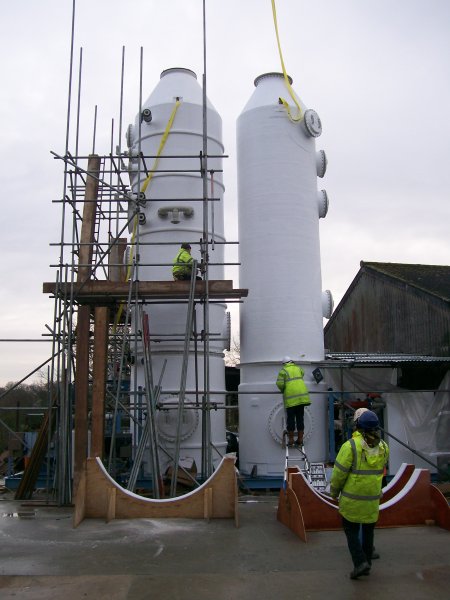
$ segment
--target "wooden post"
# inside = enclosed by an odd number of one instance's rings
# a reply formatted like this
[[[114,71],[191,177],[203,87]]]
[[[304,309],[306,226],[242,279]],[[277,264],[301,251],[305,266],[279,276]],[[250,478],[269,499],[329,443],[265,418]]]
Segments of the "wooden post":
[[[100,157],[97,155],[90,155],[88,162],[88,172],[85,191],[85,202],[83,210],[83,218],[80,239],[79,262],[77,282],[81,282],[90,279],[92,272],[92,265],[93,247],[97,206],[99,184],[100,166]]]
[[[87,458],[88,440],[88,421],[89,359],[90,311],[90,305],[79,306],[77,325],[76,348],[75,397],[74,469],[73,483],[75,495],[84,469],[84,464]],[[83,211],[83,219],[80,238],[79,263],[77,278],[78,283],[84,282],[90,278],[92,273],[92,266],[93,246],[95,230],[95,220],[99,185],[100,159],[99,155],[91,155],[88,160],[88,174],[85,191],[85,201]]]
[[[84,469],[84,464],[87,457],[88,439],[88,425],[87,421],[88,407],[89,375],[89,346],[90,324],[90,306],[79,306],[78,313],[76,343],[75,397],[74,442],[74,493],[76,494],[79,481]]]
[[[205,519],[209,521],[211,519],[213,510],[213,488],[209,487],[204,490],[204,519]]]
[[[107,499],[106,518],[106,522],[110,522],[110,521],[115,519],[116,513],[116,488],[110,485],[107,491]]]
[[[104,421],[107,373],[107,354],[108,340],[109,318],[109,309],[106,307],[95,307],[95,314],[94,341],[93,367],[92,413],[92,431],[90,456],[103,458],[104,446]]]
[[[83,521],[85,517],[86,505],[86,480],[87,482],[86,470],[84,469],[80,475],[77,487],[76,494],[74,498],[75,507],[73,515],[73,527],[76,528]]]
[[[116,238],[115,240],[111,239],[111,243],[114,242],[111,246],[109,257],[109,261],[108,280],[116,282],[121,282],[125,281],[126,269],[124,262],[124,255],[127,244],[127,238]]]

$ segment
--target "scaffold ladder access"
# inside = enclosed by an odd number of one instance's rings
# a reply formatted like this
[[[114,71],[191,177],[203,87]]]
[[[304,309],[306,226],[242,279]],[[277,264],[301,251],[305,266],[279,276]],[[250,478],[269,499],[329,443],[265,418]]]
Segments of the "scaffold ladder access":
[[[285,430],[283,438],[283,444],[285,448],[285,460],[284,483],[286,489],[289,468],[296,467],[301,471],[309,483],[316,491],[321,492],[326,491],[327,483],[325,464],[317,462],[310,462],[306,453],[304,445],[289,445],[287,442],[287,433]]]

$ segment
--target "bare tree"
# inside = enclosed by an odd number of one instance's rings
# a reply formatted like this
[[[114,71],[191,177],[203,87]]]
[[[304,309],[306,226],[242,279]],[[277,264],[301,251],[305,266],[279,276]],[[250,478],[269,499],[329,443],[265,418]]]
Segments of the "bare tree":
[[[239,339],[234,338],[233,336],[231,345],[230,350],[224,350],[225,360],[225,365],[228,366],[234,367],[238,365],[240,361],[240,344]]]

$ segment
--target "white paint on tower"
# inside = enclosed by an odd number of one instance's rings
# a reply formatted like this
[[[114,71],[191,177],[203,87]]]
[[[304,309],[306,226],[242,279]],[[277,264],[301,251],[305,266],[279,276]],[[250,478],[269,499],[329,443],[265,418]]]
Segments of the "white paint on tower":
[[[134,126],[129,127],[127,136],[131,155],[130,176],[134,193],[139,192],[153,164],[153,158],[145,158],[145,166],[139,159],[139,148],[144,156],[155,158],[176,103],[179,104],[155,173],[146,191],[146,198],[139,229],[139,266],[137,276],[139,280],[159,281],[172,280],[172,263],[183,241],[191,244],[193,257],[200,261],[200,241],[203,235],[203,182],[200,170],[200,156],[203,146],[203,93],[195,74],[187,68],[173,68],[163,72],[157,86],[143,105],[141,115],[137,116]],[[179,390],[180,383],[187,312],[187,304],[164,302],[145,306],[149,319],[153,375],[156,384],[165,360],[167,362],[162,383],[163,390]],[[220,157],[208,159],[208,170],[214,169],[214,182],[208,174],[208,193],[217,199],[209,203],[209,224],[208,239],[220,242],[209,248],[210,269],[209,279],[224,279],[224,236],[222,164],[222,120],[212,104],[207,101],[208,154]],[[209,330],[212,334],[209,344],[209,360],[210,400],[223,405],[225,388],[223,355],[224,345],[222,334],[226,325],[225,303],[211,303],[209,310]],[[199,471],[201,466],[202,414],[198,407],[184,410],[181,434],[181,460],[194,459]],[[158,428],[160,440],[171,453],[176,439],[177,410],[163,410],[158,412]],[[186,386],[186,390],[194,390],[198,382],[200,403],[203,387],[203,362],[202,343],[198,344],[198,371],[195,367],[194,344],[191,341]],[[211,441],[222,454],[226,447],[224,410],[211,411]],[[141,348],[136,357],[138,385],[145,386],[144,369]],[[178,393],[163,393],[159,403],[170,405],[177,402]],[[202,306],[196,305],[196,323],[199,334],[204,328]],[[213,463],[217,464],[221,457],[217,452],[213,452]],[[191,394],[185,400],[192,403],[196,398]]]
[[[323,151],[316,152],[315,139],[321,133],[321,124],[317,114],[298,101],[305,116],[300,122],[292,122],[279,98],[289,97],[283,75],[279,73],[268,73],[256,78],[254,92],[238,119],[237,126],[240,286],[249,290],[248,297],[241,306],[240,321],[241,380],[239,402],[240,436],[240,468],[245,473],[256,472],[261,476],[279,476],[283,469],[282,433],[284,428],[284,412],[281,395],[274,384],[284,355],[288,355],[304,367],[306,384],[311,391],[324,393],[325,383],[317,384],[311,374],[315,367],[314,363],[324,359],[323,322],[324,308],[329,314],[332,302],[330,292],[322,293],[319,233],[319,218],[326,215],[328,204],[326,193],[317,190],[317,177],[324,176],[327,160]],[[311,395],[312,405],[305,410],[305,445],[310,461],[324,461],[326,457],[326,393]],[[292,114],[299,110],[290,99]]]

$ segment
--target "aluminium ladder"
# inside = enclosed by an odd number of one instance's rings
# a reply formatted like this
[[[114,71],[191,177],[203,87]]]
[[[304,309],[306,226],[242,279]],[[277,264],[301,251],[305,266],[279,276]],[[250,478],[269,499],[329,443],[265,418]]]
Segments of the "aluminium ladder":
[[[299,446],[297,445],[289,446],[287,442],[287,433],[286,430],[283,434],[283,445],[285,448],[285,468],[284,481],[286,484],[288,468],[296,465],[316,492],[324,492],[327,486],[327,482],[325,464],[320,462],[310,462],[307,456],[304,445]],[[293,451],[291,456],[289,450]]]

